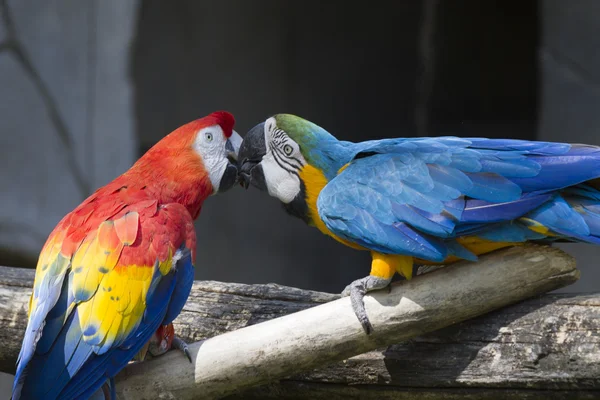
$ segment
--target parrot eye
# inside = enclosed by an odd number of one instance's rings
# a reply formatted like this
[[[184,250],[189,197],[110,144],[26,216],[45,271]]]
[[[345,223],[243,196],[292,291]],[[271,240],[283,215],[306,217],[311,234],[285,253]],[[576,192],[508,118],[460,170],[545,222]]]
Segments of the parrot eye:
[[[212,133],[208,132],[205,133],[205,138],[207,142],[212,142],[213,138],[213,137]]]
[[[291,145],[287,144],[285,146],[284,144],[283,150],[286,155],[289,156],[293,153],[293,147]]]

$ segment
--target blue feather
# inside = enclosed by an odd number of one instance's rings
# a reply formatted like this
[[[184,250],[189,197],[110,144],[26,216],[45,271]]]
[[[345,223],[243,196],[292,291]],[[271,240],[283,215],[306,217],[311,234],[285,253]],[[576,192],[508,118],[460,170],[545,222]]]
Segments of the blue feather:
[[[531,141],[512,139],[498,139],[476,138],[468,138],[471,142],[471,147],[477,149],[481,149],[507,151],[512,151],[527,152],[528,154],[541,155],[560,155],[566,153],[572,146],[568,144],[549,142]]]
[[[61,293],[60,289],[64,284],[64,280],[69,260],[63,257],[59,254],[54,262],[47,267],[46,273],[33,295],[36,299],[38,303],[36,309],[31,312],[18,359],[18,364],[13,386],[13,398],[21,398],[22,395],[25,378],[32,370],[29,366],[30,360],[33,358],[37,343],[40,338],[39,331],[42,327],[46,317],[58,301]],[[51,327],[49,331],[52,334],[56,334],[56,328]],[[48,344],[44,342],[43,349],[47,348]]]
[[[442,238],[451,236],[453,229],[454,231],[455,223],[451,219],[440,214],[432,214],[409,205],[406,204],[392,203],[392,211],[393,215],[398,222],[404,222],[411,226],[424,232]]]
[[[551,198],[554,194],[543,194],[534,196],[523,196],[519,199],[514,201],[498,203],[481,200],[471,199],[467,200],[464,210],[460,218],[460,223],[491,223],[503,221],[509,221],[520,217],[544,203]]]
[[[500,223],[485,227],[477,236],[491,241],[500,242],[517,243],[529,240],[538,240],[546,237],[542,234],[538,233],[531,230],[524,225],[511,223]]]
[[[569,236],[588,236],[590,231],[582,216],[578,213],[560,196],[555,196],[552,200],[534,210],[526,215],[527,217],[534,220],[552,230]]]
[[[444,243],[448,247],[449,255],[453,255],[462,259],[473,261],[477,261],[478,257],[470,251],[460,244],[454,240],[450,240]]]
[[[35,348],[35,354],[43,354],[47,353],[65,324],[65,321],[69,315],[68,312],[73,304],[73,299],[72,292],[67,288],[70,286],[72,279],[72,274],[69,272],[69,279],[63,280],[63,284],[60,290],[60,295],[54,307],[50,311],[47,316],[42,335]]]
[[[497,202],[497,203],[514,201],[520,198],[522,192],[520,187],[511,181],[501,176],[494,173],[467,173],[467,175],[473,183],[473,187],[470,189],[465,191],[464,194],[474,199],[484,200],[490,202]]]
[[[408,255],[435,261],[446,254],[467,254],[450,239],[462,236],[474,235],[496,241],[554,240],[558,238],[596,242],[600,224],[599,192],[582,183],[600,177],[600,147],[505,139],[443,137],[439,138],[389,139],[353,144],[345,141],[334,166],[350,163],[339,175],[326,165],[320,165],[330,180],[318,196],[317,207],[320,218],[335,235],[375,251]],[[522,217],[527,217],[549,228],[553,235],[547,238],[531,229]],[[329,139],[315,144],[326,148],[336,141]],[[559,196],[563,190],[567,203]],[[335,159],[333,150],[326,153]]]
[[[559,156],[534,156],[530,158],[539,163],[542,167],[539,174],[534,177],[525,177],[512,179],[513,181],[521,187],[524,192],[548,191],[552,191],[565,188],[576,185],[600,176],[600,148],[588,146],[573,146],[568,152]]]
[[[190,293],[194,280],[194,269],[191,257],[191,252],[187,249],[183,249],[181,258],[177,264],[177,270],[176,285],[173,291],[163,323],[165,325],[170,323],[179,315],[185,304]]]

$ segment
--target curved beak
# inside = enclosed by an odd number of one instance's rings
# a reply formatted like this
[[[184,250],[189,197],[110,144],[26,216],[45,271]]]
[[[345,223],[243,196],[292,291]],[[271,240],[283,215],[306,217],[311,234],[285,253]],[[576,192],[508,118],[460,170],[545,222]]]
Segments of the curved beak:
[[[238,163],[237,164],[242,139],[240,135],[234,130],[226,142],[225,147],[228,164],[219,184],[219,192],[223,192],[231,188],[237,183],[239,178]]]
[[[261,190],[267,190],[265,179],[261,164],[262,159],[266,152],[264,129],[264,122],[257,125],[247,133],[241,145],[238,158],[240,169],[239,173],[240,179],[240,183],[246,188],[251,184]]]
[[[226,142],[225,148],[227,152],[227,157],[237,162],[238,160],[238,155],[243,141],[241,136],[234,130],[231,135]]]

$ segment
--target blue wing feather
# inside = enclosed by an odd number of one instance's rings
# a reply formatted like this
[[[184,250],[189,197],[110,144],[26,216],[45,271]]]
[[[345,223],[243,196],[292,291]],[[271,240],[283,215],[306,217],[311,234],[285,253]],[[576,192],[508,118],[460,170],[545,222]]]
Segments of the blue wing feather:
[[[533,231],[525,224],[514,227],[502,223],[527,217],[546,227],[559,236],[595,243],[594,233],[600,230],[600,208],[590,209],[600,200],[600,194],[595,188],[577,189],[585,182],[600,177],[600,148],[592,146],[496,139],[441,137],[443,138],[389,139],[356,144],[353,151],[354,157],[346,168],[323,188],[317,201],[318,214],[332,233],[370,249],[387,253],[404,254],[435,261],[450,254],[469,256],[455,241],[458,236],[480,234],[491,241],[519,241],[545,238],[542,234]],[[568,187],[574,200],[566,202],[559,194]],[[591,199],[588,209],[583,204],[584,199]]]
[[[170,323],[179,315],[185,304],[189,296],[194,280],[194,268],[192,262],[190,250],[184,248],[182,251],[182,255],[177,265],[178,265],[176,281],[176,285],[173,291],[166,314],[163,321],[165,325]]]
[[[550,193],[531,196],[525,195],[514,201],[508,202],[496,203],[482,200],[472,199],[466,200],[460,219],[461,223],[490,223],[513,220],[522,216],[531,210],[543,204],[554,195]]]

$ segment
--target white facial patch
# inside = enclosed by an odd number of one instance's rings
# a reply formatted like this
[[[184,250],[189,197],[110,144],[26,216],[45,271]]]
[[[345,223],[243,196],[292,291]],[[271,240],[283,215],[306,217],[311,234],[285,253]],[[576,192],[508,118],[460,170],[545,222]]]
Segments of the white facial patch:
[[[199,154],[203,161],[205,168],[208,173],[213,189],[213,194],[218,191],[220,182],[227,167],[228,163],[227,156],[227,152],[225,148],[226,140],[221,127],[217,124],[200,130],[197,134],[193,146],[195,151]]]
[[[265,123],[265,138],[266,152],[261,162],[267,188],[270,195],[279,199],[284,203],[289,204],[300,192],[301,184],[298,174],[302,167],[307,164],[300,151],[298,144],[291,139],[283,130],[277,128],[275,118],[268,118]]]

